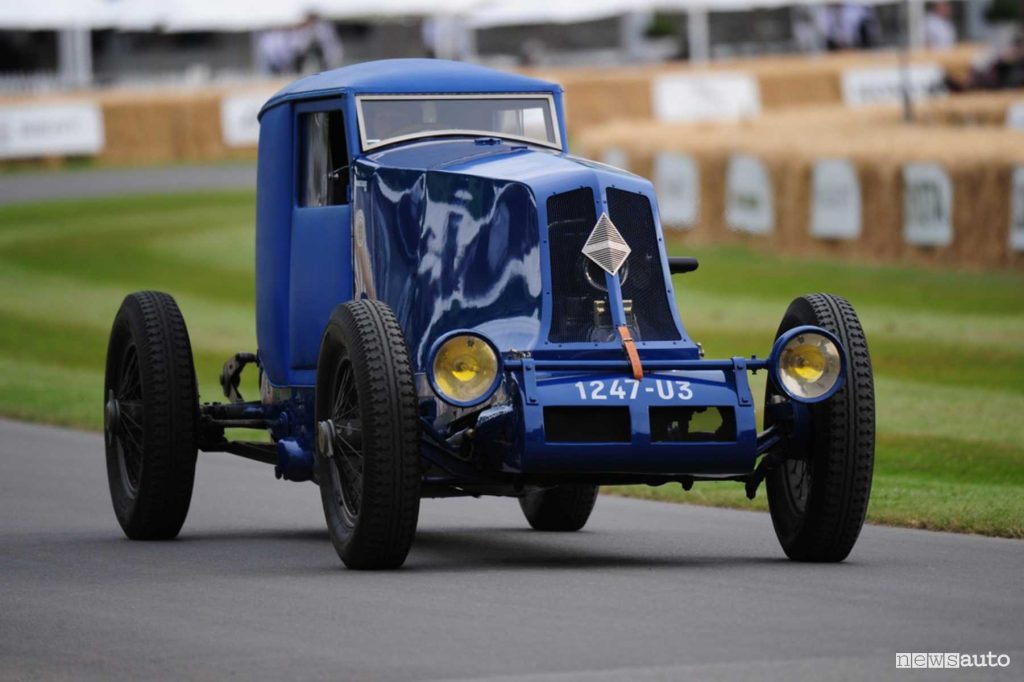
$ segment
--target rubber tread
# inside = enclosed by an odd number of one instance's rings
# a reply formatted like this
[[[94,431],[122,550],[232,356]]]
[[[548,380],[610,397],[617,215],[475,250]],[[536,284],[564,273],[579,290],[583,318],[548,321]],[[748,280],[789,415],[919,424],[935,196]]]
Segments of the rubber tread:
[[[768,481],[768,497],[774,525],[783,549],[791,559],[812,562],[835,562],[844,560],[850,553],[862,529],[870,496],[874,458],[875,428],[875,404],[872,367],[866,337],[852,305],[843,297],[827,294],[813,294],[796,299],[786,313],[778,334],[800,324],[818,325],[836,334],[846,351],[847,373],[843,387],[830,399],[811,408],[813,427],[811,461],[811,484],[804,514],[797,514],[785,498],[781,469],[771,472]]]
[[[331,477],[319,475],[326,517],[334,546],[345,565],[355,569],[385,569],[401,567],[413,542],[419,514],[421,474],[419,428],[417,402],[409,353],[403,333],[392,311],[380,301],[361,300],[342,304],[333,312],[321,345],[317,392],[317,420],[325,419],[333,399],[326,381],[339,343],[345,347],[353,368],[363,428],[363,485],[361,507],[354,526],[348,527],[332,514],[332,506],[337,504]],[[332,466],[318,453],[319,467]]]
[[[115,319],[108,348],[107,375],[104,397],[116,378],[117,363],[125,343],[134,342],[138,355],[143,401],[143,454],[138,488],[134,495],[123,483],[116,451],[108,445],[107,452],[108,480],[118,521],[128,538],[139,540],[157,540],[175,538],[184,524],[190,506],[196,467],[198,428],[198,393],[189,335],[180,309],[170,295],[155,290],[132,293],[125,298]]]
[[[585,526],[595,505],[599,488],[594,485],[563,485],[530,493],[519,498],[520,506],[528,522],[534,530],[547,531],[571,532],[580,530]]]

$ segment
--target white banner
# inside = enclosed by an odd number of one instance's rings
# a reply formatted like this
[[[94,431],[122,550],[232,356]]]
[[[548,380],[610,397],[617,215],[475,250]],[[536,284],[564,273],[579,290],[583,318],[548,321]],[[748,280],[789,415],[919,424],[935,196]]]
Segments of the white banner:
[[[622,170],[629,171],[629,158],[625,150],[619,147],[610,147],[605,149],[602,157],[601,162],[609,166]]]
[[[852,240],[860,237],[862,222],[862,203],[858,176],[853,163],[846,159],[823,159],[816,162],[813,169],[812,178],[811,234],[819,238]]]
[[[757,157],[742,155],[734,155],[729,160],[726,182],[726,222],[729,228],[736,231],[758,234],[768,234],[774,230],[774,205],[772,187],[768,172],[762,161]]]
[[[750,74],[725,72],[705,75],[664,75],[655,78],[652,84],[652,101],[655,120],[667,122],[683,122],[744,119],[759,115],[762,109],[758,81]]]
[[[894,67],[885,68],[855,68],[845,70],[842,75],[842,89],[844,104],[853,107],[877,104],[890,104],[902,102],[904,79],[901,69]],[[917,100],[946,95],[946,90],[944,83],[945,74],[943,68],[936,64],[910,66],[907,70],[907,82],[912,99]]]
[[[1006,124],[1008,128],[1024,131],[1024,101],[1019,101],[1010,105],[1007,110],[1006,119]]]
[[[670,228],[692,228],[698,220],[699,212],[700,178],[698,165],[690,155],[670,152],[656,154],[654,161],[654,184],[657,192],[660,215],[663,225]]]
[[[261,91],[226,95],[221,101],[220,111],[222,135],[225,144],[231,147],[249,147],[257,145],[259,134],[259,124],[257,116],[264,103],[273,95],[275,91]]]
[[[1015,251],[1024,251],[1024,166],[1017,166],[1014,170],[1011,183],[1011,205],[1010,228],[1010,248]]]
[[[27,158],[55,156],[94,155],[101,151],[104,145],[104,128],[101,108],[94,102],[39,105],[33,104],[0,106],[0,158]]]
[[[953,240],[952,217],[952,187],[948,174],[941,165],[933,163],[909,163],[903,167],[904,187],[904,238],[907,243],[922,246],[949,246]]]

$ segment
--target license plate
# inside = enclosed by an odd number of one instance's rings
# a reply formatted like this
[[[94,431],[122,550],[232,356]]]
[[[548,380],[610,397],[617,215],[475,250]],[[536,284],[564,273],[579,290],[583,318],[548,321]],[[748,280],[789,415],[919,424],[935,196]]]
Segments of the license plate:
[[[664,379],[613,379],[609,380],[600,380],[580,381],[573,384],[579,393],[579,399],[587,401],[626,401],[644,397],[666,401],[687,401],[693,399],[693,391],[689,382],[685,381]]]

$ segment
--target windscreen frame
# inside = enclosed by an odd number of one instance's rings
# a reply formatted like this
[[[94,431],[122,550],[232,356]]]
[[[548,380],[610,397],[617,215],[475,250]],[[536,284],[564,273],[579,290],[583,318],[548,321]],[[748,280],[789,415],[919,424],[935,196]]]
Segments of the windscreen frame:
[[[525,143],[562,151],[563,147],[558,109],[555,105],[554,96],[549,93],[522,93],[505,92],[501,93],[445,94],[418,93],[414,94],[373,94],[359,95],[355,97],[360,149],[365,152],[399,143],[419,139],[441,136],[464,136],[497,138]],[[498,100],[502,99],[515,100],[532,99],[545,101],[550,117],[553,140],[543,140],[538,138],[497,132],[492,130],[450,129],[423,131],[370,142],[367,138],[363,105],[364,101],[401,100]]]

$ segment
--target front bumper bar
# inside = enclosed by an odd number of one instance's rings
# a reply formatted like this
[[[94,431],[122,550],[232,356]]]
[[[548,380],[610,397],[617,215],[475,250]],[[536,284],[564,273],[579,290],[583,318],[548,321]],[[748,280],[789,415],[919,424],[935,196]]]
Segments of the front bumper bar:
[[[518,423],[514,426],[516,446],[505,449],[501,464],[505,470],[531,474],[576,474],[581,473],[734,476],[751,472],[762,449],[758,447],[755,408],[747,373],[767,368],[768,360],[736,357],[724,360],[644,360],[645,375],[637,387],[627,359],[583,359],[571,360],[524,358],[505,359],[504,367]],[[629,437],[613,442],[551,440],[545,429],[545,420],[552,414],[547,408],[583,408],[629,410]],[[735,438],[730,440],[682,441],[659,439],[651,423],[654,409],[669,408],[725,408],[735,415]],[[685,383],[687,389],[671,395],[662,390],[670,383],[675,386]],[[588,392],[591,383],[597,385],[596,397]]]

